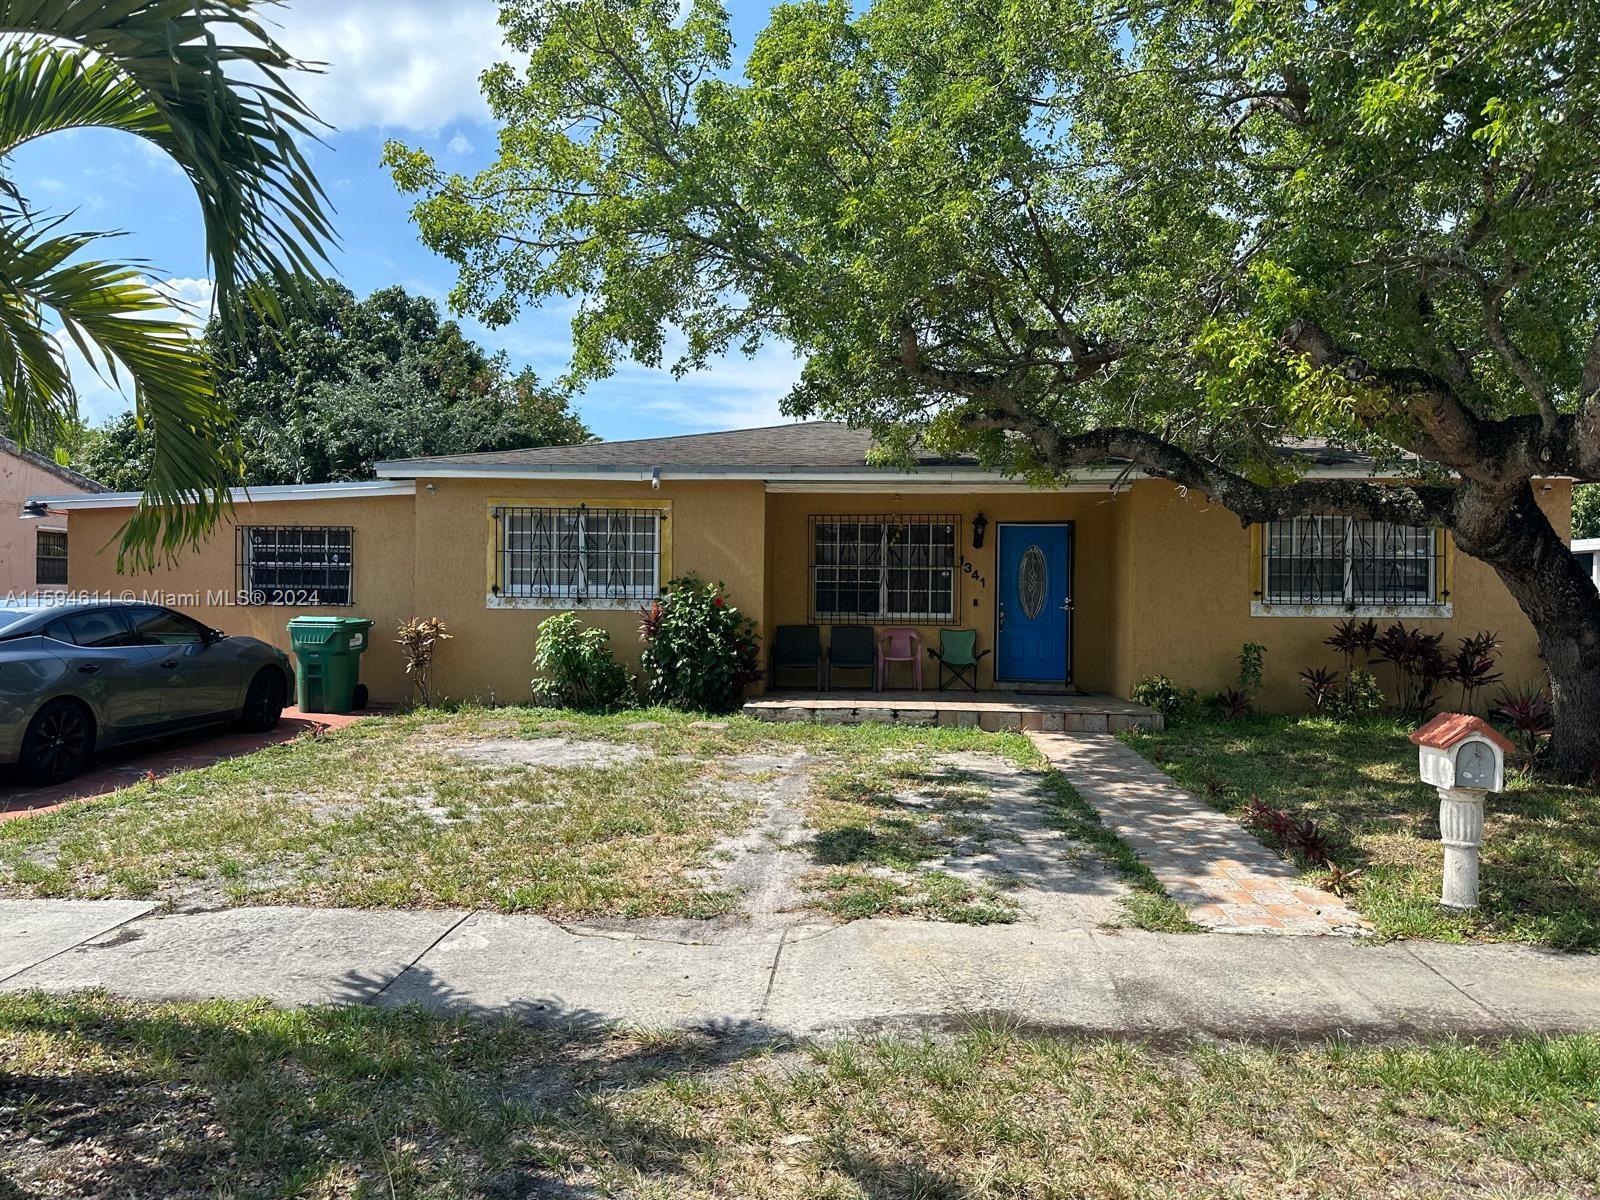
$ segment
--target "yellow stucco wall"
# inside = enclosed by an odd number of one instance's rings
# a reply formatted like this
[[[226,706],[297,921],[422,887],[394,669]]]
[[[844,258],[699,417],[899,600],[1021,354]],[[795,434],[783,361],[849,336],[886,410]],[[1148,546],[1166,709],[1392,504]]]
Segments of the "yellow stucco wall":
[[[530,693],[535,627],[548,610],[487,608],[487,517],[493,500],[550,498],[573,502],[613,500],[640,507],[670,501],[667,535],[674,573],[694,572],[707,581],[725,583],[732,602],[758,619],[763,611],[765,542],[764,491],[760,482],[699,483],[666,481],[657,492],[646,482],[613,482],[473,479],[436,481],[433,493],[420,484],[417,499],[415,610],[445,618],[454,637],[437,658],[435,682],[449,697],[524,702]],[[618,658],[636,667],[639,651],[637,607],[581,612],[584,622],[606,629]]]
[[[1109,690],[1113,679],[1113,659],[1120,613],[1114,598],[1115,560],[1113,545],[1119,499],[1106,492],[1041,493],[1017,490],[985,493],[772,494],[768,498],[768,522],[772,556],[768,626],[807,623],[809,616],[809,516],[831,514],[960,516],[958,548],[983,581],[962,573],[955,626],[977,629],[979,650],[995,648],[996,551],[999,525],[1008,522],[1071,522],[1074,526],[1074,679],[1080,688],[1091,691]],[[989,521],[984,547],[972,548],[972,520],[981,511]],[[980,686],[993,685],[993,654],[982,660]],[[938,626],[915,626],[929,645],[937,645]],[[908,686],[909,668],[895,668],[894,686]],[[924,686],[934,686],[933,663],[924,661]],[[786,686],[799,686],[804,681],[798,671],[784,676]],[[861,677],[852,675],[847,681],[855,686]]]
[[[410,615],[415,541],[412,498],[403,496],[330,501],[240,503],[222,526],[198,548],[184,552],[174,564],[149,572],[120,575],[116,573],[116,544],[127,509],[75,510],[69,513],[69,576],[73,591],[117,595],[126,591],[174,607],[229,633],[256,637],[288,650],[287,620],[296,615],[341,615],[373,618],[372,645],[363,659],[362,675],[375,698],[399,700],[408,692],[393,635],[394,628]],[[205,603],[209,594],[232,593],[236,587],[236,538],[239,525],[347,525],[353,527],[353,606],[300,608]]]
[[[454,636],[440,651],[434,680],[441,696],[519,703],[528,698],[535,627],[548,611],[492,608],[487,604],[490,507],[497,500],[619,501],[642,507],[670,503],[667,534],[672,570],[724,582],[734,603],[760,620],[763,634],[779,624],[805,624],[809,618],[809,516],[828,514],[948,514],[960,517],[959,548],[983,582],[963,573],[956,625],[979,630],[979,648],[994,648],[995,556],[1000,523],[1070,520],[1074,527],[1074,682],[1084,690],[1126,695],[1143,675],[1165,672],[1182,685],[1210,692],[1232,681],[1240,644],[1254,640],[1267,646],[1266,707],[1295,709],[1304,705],[1297,674],[1307,665],[1337,663],[1323,645],[1333,617],[1252,617],[1252,552],[1249,531],[1231,514],[1199,494],[1144,480],[1120,491],[836,494],[767,493],[760,482],[637,482],[472,479],[419,484],[415,496],[243,504],[207,544],[152,574],[117,576],[114,543],[127,510],[80,510],[70,513],[70,572],[76,591],[149,593],[221,628],[287,646],[286,621],[301,610],[207,605],[205,595],[235,587],[235,528],[239,524],[341,524],[355,529],[355,605],[322,611],[371,617],[377,623],[362,673],[377,701],[403,701],[410,692],[392,636],[396,624],[413,615],[443,617]],[[1504,669],[1509,680],[1536,679],[1541,669],[1532,629],[1490,569],[1452,550],[1450,577],[1454,619],[1409,622],[1456,637],[1482,629],[1497,630],[1505,641]],[[637,612],[633,608],[584,611],[583,620],[606,629],[620,658],[638,663]],[[1568,531],[1571,489],[1557,482],[1541,498],[1559,530]],[[984,547],[971,547],[972,520],[981,510],[990,522]],[[985,659],[981,683],[992,684],[993,656]],[[930,644],[938,628],[922,628]]]
[[[1342,660],[1322,644],[1338,617],[1252,616],[1253,566],[1250,533],[1233,514],[1200,494],[1157,481],[1141,481],[1128,490],[1130,530],[1121,549],[1128,565],[1123,580],[1127,652],[1114,679],[1113,690],[1125,696],[1139,677],[1160,672],[1204,693],[1234,683],[1238,650],[1248,640],[1267,647],[1263,707],[1298,710],[1306,705],[1298,674],[1309,665],[1339,666]],[[1510,682],[1536,681],[1543,673],[1533,628],[1491,568],[1450,546],[1448,567],[1453,615],[1450,619],[1404,618],[1406,624],[1447,635],[1447,649],[1457,638],[1482,630],[1498,631],[1504,642],[1502,669]],[[1556,529],[1565,536],[1570,528],[1570,486],[1557,481],[1539,496]],[[1385,688],[1393,688],[1388,667],[1376,671]],[[1374,617],[1384,626],[1395,618]]]

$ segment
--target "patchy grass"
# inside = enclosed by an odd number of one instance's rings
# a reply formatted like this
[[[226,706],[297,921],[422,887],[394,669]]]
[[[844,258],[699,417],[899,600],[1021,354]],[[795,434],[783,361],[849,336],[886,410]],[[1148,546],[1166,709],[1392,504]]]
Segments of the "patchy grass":
[[[1438,906],[1442,866],[1436,791],[1416,779],[1416,750],[1404,739],[1408,729],[1392,721],[1349,727],[1325,719],[1276,716],[1231,720],[1196,716],[1173,722],[1163,733],[1126,733],[1124,739],[1214,806],[1237,815],[1253,797],[1316,821],[1332,836],[1336,863],[1363,870],[1351,901],[1382,936],[1438,939],[1519,941],[1572,950],[1600,948],[1600,792],[1518,778],[1508,780],[1508,792],[1488,799],[1481,867],[1482,907],[1475,913],[1448,913]]]
[[[773,1045],[756,1029],[711,1035],[614,1029],[580,1019],[563,1028],[351,1008],[286,1011],[239,1003],[163,1006],[31,995],[0,997],[0,1172],[17,1195],[313,1197],[630,1196],[650,1200],[1024,1197],[1332,1200],[1357,1196],[1565,1197],[1595,1195],[1600,1178],[1600,1038],[1532,1039],[1485,1047],[1456,1043],[1373,1049],[1340,1043],[1302,1050],[1202,1045],[1160,1051],[1128,1042],[1026,1036],[1007,1027],[977,1026],[954,1038],[850,1038],[823,1045]]]
[[[894,814],[884,787],[903,781],[908,764],[966,751],[997,754],[1036,770],[1044,766],[1025,738],[969,729],[762,723],[736,716],[713,722],[662,709],[594,716],[528,708],[459,708],[375,719],[0,826],[0,894],[12,896],[157,899],[179,904],[298,904],[355,907],[454,907],[536,912],[557,917],[713,917],[738,907],[740,895],[712,884],[720,846],[747,829],[755,816],[755,777],[738,771],[739,756],[804,746],[825,798],[816,818],[819,906],[844,920],[890,912],[977,923],[1014,919],[1017,907],[1002,894],[917,865],[938,847]],[[981,790],[946,779],[938,805],[941,837],[974,836]],[[1102,853],[1115,853],[1117,841],[1079,811],[1069,832]],[[518,765],[505,751],[538,748],[541,762]],[[848,814],[870,812],[885,819],[863,825]],[[485,742],[497,743],[487,756],[470,754]]]

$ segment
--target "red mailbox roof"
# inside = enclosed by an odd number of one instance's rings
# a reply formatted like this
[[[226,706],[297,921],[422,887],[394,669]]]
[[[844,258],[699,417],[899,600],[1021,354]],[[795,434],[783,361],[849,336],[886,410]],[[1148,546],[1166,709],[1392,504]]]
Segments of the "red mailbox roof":
[[[1515,748],[1512,742],[1482,718],[1462,713],[1442,713],[1408,736],[1413,744],[1443,750],[1454,746],[1473,733],[1480,734],[1501,748],[1504,753],[1515,753]]]

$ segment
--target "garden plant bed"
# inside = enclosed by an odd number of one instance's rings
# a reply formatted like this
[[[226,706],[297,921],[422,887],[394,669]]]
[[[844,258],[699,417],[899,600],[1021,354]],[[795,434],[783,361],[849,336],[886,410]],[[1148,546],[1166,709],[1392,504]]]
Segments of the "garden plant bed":
[[[1600,1039],[1590,1036],[1479,1046],[1455,1043],[1381,1048],[1338,1043],[1299,1050],[1216,1044],[1168,1046],[1029,1035],[1002,1026],[976,1025],[953,1037],[843,1039],[823,1044],[774,1042],[758,1028],[704,1033],[613,1028],[569,1013],[570,1022],[537,1025],[357,1008],[275,1009],[259,1004],[138,1005],[89,996],[50,999],[35,995],[0,997],[0,1172],[22,1195],[255,1196],[415,1196],[456,1195],[816,1198],[1047,1196],[1120,1197],[1595,1196],[1600,1173]]]
[[[1410,727],[1389,720],[1349,726],[1318,718],[1263,716],[1233,719],[1193,715],[1172,721],[1163,732],[1128,732],[1121,737],[1171,774],[1178,782],[1219,808],[1242,817],[1252,798],[1316,822],[1329,836],[1338,865],[1361,870],[1351,902],[1382,937],[1526,942],[1571,950],[1600,949],[1600,791],[1548,784],[1523,777],[1508,777],[1506,793],[1488,798],[1481,868],[1481,909],[1468,913],[1449,913],[1438,906],[1442,870],[1437,791],[1417,780],[1417,750],[1405,740]]]
[[[533,911],[559,920],[823,921],[889,914],[971,922],[1055,916],[1089,925],[1123,918],[1119,897],[1134,901],[1133,923],[1171,917],[1147,877],[1022,737],[969,729],[773,725],[740,717],[709,721],[658,709],[592,716],[531,708],[463,708],[374,719],[208,767],[136,784],[107,796],[0,827],[0,896],[141,899],[194,908],[252,904]]]

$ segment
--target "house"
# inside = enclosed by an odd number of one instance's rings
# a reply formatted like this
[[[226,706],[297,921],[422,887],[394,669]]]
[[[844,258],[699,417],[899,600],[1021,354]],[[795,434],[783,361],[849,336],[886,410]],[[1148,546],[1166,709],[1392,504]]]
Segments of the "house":
[[[1571,544],[1575,556],[1581,566],[1585,568],[1598,588],[1600,588],[1600,538],[1576,539]]]
[[[19,600],[41,594],[56,594],[66,590],[68,583],[68,524],[64,513],[40,511],[32,514],[25,507],[30,496],[45,493],[77,496],[106,491],[100,484],[37,453],[23,449],[12,439],[0,437],[0,562],[0,598]]]
[[[985,649],[979,685],[1128,694],[1140,677],[1163,672],[1183,685],[1212,690],[1232,681],[1243,642],[1266,646],[1265,705],[1302,706],[1300,670],[1337,661],[1322,643],[1336,619],[1352,614],[1403,620],[1454,636],[1494,629],[1504,640],[1507,679],[1536,680],[1542,671],[1532,629],[1490,568],[1457,552],[1441,531],[1314,515],[1252,529],[1203,495],[1114,465],[1080,472],[1069,485],[1044,491],[985,471],[973,460],[923,455],[912,472],[869,466],[869,435],[837,423],[807,422],[759,429],[379,463],[376,482],[250,489],[236,494],[232,518],[198,550],[151,574],[117,576],[111,542],[137,495],[43,496],[48,511],[68,517],[73,584],[161,598],[217,626],[286,644],[285,621],[303,611],[360,614],[378,622],[363,673],[378,700],[404,698],[408,682],[382,634],[413,614],[444,617],[454,635],[435,665],[435,686],[449,697],[515,701],[528,697],[535,624],[551,611],[573,609],[608,631],[620,656],[637,658],[637,608],[678,573],[719,581],[766,632],[785,624],[912,626],[931,642],[940,627],[975,628]],[[1312,474],[1369,477],[1373,465],[1345,451],[1308,445]],[[1571,518],[1568,482],[1542,483],[1541,504],[1564,534]]]

